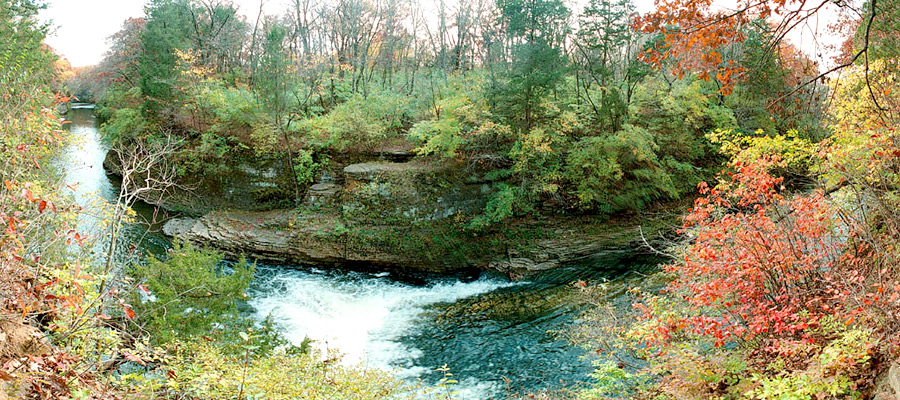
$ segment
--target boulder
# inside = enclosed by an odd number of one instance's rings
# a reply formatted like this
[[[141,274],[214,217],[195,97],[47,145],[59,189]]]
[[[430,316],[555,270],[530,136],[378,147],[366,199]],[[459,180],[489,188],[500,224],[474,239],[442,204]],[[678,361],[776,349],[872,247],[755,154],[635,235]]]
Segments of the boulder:
[[[900,400],[900,359],[892,364],[890,368],[879,376],[876,380],[876,385],[873,397],[874,400]]]
[[[412,162],[405,163],[387,162],[365,162],[346,166],[343,171],[347,182],[370,182],[377,179],[382,180],[391,180],[400,179],[407,175],[415,175],[429,169],[425,164]]]
[[[13,319],[7,319],[5,320],[0,320],[0,363],[6,360],[20,358],[29,355],[41,355],[48,354],[51,350],[50,345],[45,336],[38,328]]]
[[[893,363],[891,367],[888,372],[888,380],[889,384],[893,390],[896,400],[900,400],[900,361],[896,361],[898,362]]]
[[[323,204],[330,204],[335,202],[340,195],[342,188],[341,186],[333,183],[321,183],[310,186],[308,189],[303,202],[308,205]]]

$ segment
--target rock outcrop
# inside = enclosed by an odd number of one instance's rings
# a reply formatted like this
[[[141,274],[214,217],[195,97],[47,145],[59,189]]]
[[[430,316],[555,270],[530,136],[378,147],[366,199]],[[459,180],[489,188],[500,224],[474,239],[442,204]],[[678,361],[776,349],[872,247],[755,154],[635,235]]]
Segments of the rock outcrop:
[[[176,218],[165,224],[163,230],[165,234],[220,249],[232,257],[243,255],[269,262],[301,265],[363,266],[371,269],[413,272],[432,272],[445,273],[474,268],[488,268],[515,278],[582,260],[611,249],[634,244],[640,237],[640,226],[620,223],[598,223],[587,218],[574,218],[521,222],[523,229],[530,229],[534,237],[517,240],[514,247],[505,243],[498,237],[475,237],[449,227],[445,230],[406,228],[388,224],[370,224],[360,228],[348,228],[345,222],[328,213],[277,210],[264,212],[216,211],[199,218]],[[460,257],[456,251],[464,245],[472,249]]]
[[[900,360],[897,361],[892,363],[888,370],[879,376],[876,380],[876,387],[873,396],[873,400],[900,400]]]
[[[393,162],[365,162],[346,166],[343,170],[345,178],[348,182],[370,182],[376,180],[387,181],[396,180],[403,177],[404,175],[415,174],[432,169],[424,163],[412,162],[399,163]]]
[[[283,210],[263,212],[230,212],[216,211],[199,218],[181,218],[171,220],[164,225],[163,232],[168,235],[215,247],[234,257],[244,254],[253,258],[275,263],[314,265],[332,265],[336,266],[363,264],[376,269],[401,269],[413,271],[445,272],[455,269],[440,263],[427,263],[384,247],[373,241],[368,243],[354,240],[340,221],[329,214],[314,214]],[[373,226],[368,231],[381,231],[386,235],[392,234],[390,226],[379,227]]]
[[[274,186],[279,176],[276,170],[240,165],[232,169],[241,172],[224,180],[240,185],[220,187],[221,198],[193,202],[203,205],[169,207],[169,203],[191,203],[178,196],[168,196],[166,201],[155,203],[165,208],[185,211],[195,216],[177,218],[165,224],[163,233],[217,248],[234,257],[242,254],[272,263],[350,266],[397,271],[451,272],[475,268],[488,268],[515,278],[578,261],[612,248],[621,248],[641,239],[636,223],[604,222],[593,217],[559,216],[510,222],[496,233],[475,235],[462,229],[463,222],[482,211],[494,188],[467,166],[450,161],[436,162],[408,158],[406,152],[391,158],[344,164],[334,162],[321,172],[319,181],[307,188],[301,204],[289,209],[257,209],[245,205],[256,188]],[[115,165],[108,159],[107,167],[115,172]]]

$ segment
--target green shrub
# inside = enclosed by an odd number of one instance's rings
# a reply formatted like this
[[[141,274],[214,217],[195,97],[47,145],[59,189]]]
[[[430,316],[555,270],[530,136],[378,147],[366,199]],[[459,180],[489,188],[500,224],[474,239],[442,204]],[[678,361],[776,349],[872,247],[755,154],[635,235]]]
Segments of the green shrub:
[[[223,352],[219,344],[204,339],[179,343],[168,347],[170,352],[162,357],[162,362],[157,373],[133,373],[118,377],[119,385],[146,396],[155,396],[162,392],[176,394],[182,398],[193,398],[215,400],[235,399],[241,393],[243,399],[264,399],[273,400],[306,399],[336,400],[343,399],[413,399],[412,391],[386,371],[360,366],[346,366],[341,364],[339,355],[333,352],[324,361],[321,353],[282,348],[262,355],[255,347],[257,340],[250,335],[244,335],[248,338],[246,352],[234,353]]]
[[[176,242],[168,254],[170,258],[163,262],[151,255],[145,263],[132,266],[132,276],[141,282],[141,291],[136,292],[134,301],[136,320],[151,336],[156,343],[166,343],[178,338],[188,338],[200,335],[208,335],[214,331],[233,331],[236,327],[228,325],[249,325],[238,313],[238,303],[246,298],[245,292],[253,278],[254,266],[243,260],[229,266],[222,264],[222,254],[212,250],[198,249],[191,245]]]
[[[503,221],[511,217],[523,215],[534,210],[534,203],[532,198],[526,190],[519,186],[510,185],[505,183],[501,183],[497,185],[496,190],[490,197],[481,215],[475,217],[469,224],[469,228],[477,231],[488,228],[492,225]]]
[[[104,133],[107,140],[111,142],[117,142],[139,136],[144,133],[148,125],[140,110],[132,108],[122,108],[113,110],[107,121],[103,124],[101,129]]]
[[[452,158],[467,154],[500,151],[500,142],[494,130],[497,125],[493,123],[490,108],[478,89],[483,82],[476,78],[467,78],[457,77],[448,84],[441,98],[435,99],[427,107],[430,112],[429,118],[419,122],[410,129],[409,139],[421,144],[416,150],[419,155],[436,155],[443,158]],[[509,136],[508,127],[506,132],[505,136]]]
[[[253,93],[245,88],[237,87],[226,87],[219,81],[210,81],[201,85],[196,89],[191,90],[193,101],[207,117],[211,119],[211,125],[209,129],[219,134],[230,135],[238,131],[248,131],[262,120],[262,113],[257,106],[257,101]]]
[[[715,150],[705,137],[706,133],[719,129],[737,128],[737,124],[732,111],[713,101],[716,89],[707,87],[707,82],[689,78],[677,81],[672,85],[659,78],[646,80],[636,88],[630,111],[632,123],[644,128],[653,135],[659,147],[659,157],[671,156],[682,162],[690,162],[694,164],[711,164],[708,156],[715,154]]]
[[[606,137],[588,137],[582,139],[574,145],[566,160],[565,177],[575,189],[574,193],[579,207],[595,209],[607,213],[625,210],[639,210],[654,200],[678,198],[679,192],[666,165],[660,162],[657,155],[659,148],[653,138],[645,129],[626,124],[622,130]]]
[[[754,162],[764,156],[776,156],[782,161],[787,170],[783,172],[799,175],[807,172],[814,154],[817,150],[817,146],[807,139],[801,138],[797,131],[792,130],[784,134],[766,134],[761,129],[751,134],[743,134],[735,130],[728,129],[726,130],[717,130],[707,135],[710,142],[720,146],[720,151],[734,161],[749,164]]]
[[[412,111],[408,97],[395,93],[380,93],[366,97],[358,95],[339,105],[325,115],[300,121],[293,128],[300,132],[309,144],[319,147],[340,150],[370,148],[389,138],[400,137],[411,124]]]

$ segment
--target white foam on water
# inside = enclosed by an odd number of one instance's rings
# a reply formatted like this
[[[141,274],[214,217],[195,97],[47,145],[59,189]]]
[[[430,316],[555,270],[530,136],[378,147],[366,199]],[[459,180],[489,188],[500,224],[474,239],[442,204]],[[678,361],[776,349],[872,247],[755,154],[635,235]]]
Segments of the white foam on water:
[[[415,360],[422,356],[422,351],[401,342],[401,338],[414,332],[422,314],[427,306],[439,303],[452,302],[515,284],[484,279],[468,282],[453,281],[437,282],[421,286],[413,286],[389,280],[357,275],[337,278],[328,274],[285,269],[260,279],[258,283],[260,288],[250,302],[259,321],[269,317],[288,340],[298,345],[307,337],[315,341],[319,348],[340,349],[345,363],[362,363],[369,366],[386,369],[396,369],[398,376],[405,379],[414,379],[432,371],[434,366],[417,366]],[[487,397],[469,397],[476,392],[484,392],[490,384],[469,380],[458,389],[473,392],[464,399],[481,399]]]

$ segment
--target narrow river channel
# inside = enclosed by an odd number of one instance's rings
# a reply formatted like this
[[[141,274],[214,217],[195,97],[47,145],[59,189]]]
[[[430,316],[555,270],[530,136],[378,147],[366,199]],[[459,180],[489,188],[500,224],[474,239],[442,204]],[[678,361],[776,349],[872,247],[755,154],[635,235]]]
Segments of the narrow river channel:
[[[432,386],[442,375],[434,370],[446,364],[459,382],[457,398],[463,400],[504,399],[507,394],[568,387],[583,382],[591,371],[590,362],[581,358],[585,352],[554,334],[575,323],[583,310],[574,281],[635,281],[639,273],[653,269],[661,260],[634,250],[608,251],[582,263],[532,276],[526,282],[510,282],[503,277],[486,274],[475,280],[433,276],[395,276],[389,273],[366,273],[285,265],[259,265],[247,310],[258,319],[270,318],[286,337],[297,344],[309,336],[318,346],[341,349],[347,362],[360,362],[375,367],[390,369],[405,379]],[[101,228],[93,216],[103,211],[98,201],[114,201],[117,191],[116,183],[107,176],[102,167],[106,149],[101,140],[92,107],[84,106],[72,109],[67,116],[77,140],[60,160],[69,184],[76,184],[78,201],[87,211],[81,227],[99,235]],[[121,245],[121,252],[164,253],[170,242],[158,232],[157,225],[133,224],[126,229]],[[137,211],[144,216],[153,216],[153,209],[143,204]]]

